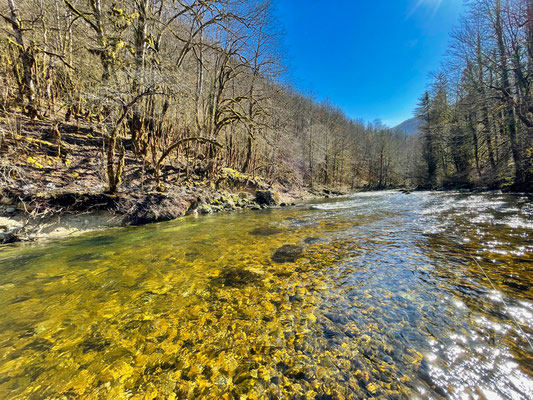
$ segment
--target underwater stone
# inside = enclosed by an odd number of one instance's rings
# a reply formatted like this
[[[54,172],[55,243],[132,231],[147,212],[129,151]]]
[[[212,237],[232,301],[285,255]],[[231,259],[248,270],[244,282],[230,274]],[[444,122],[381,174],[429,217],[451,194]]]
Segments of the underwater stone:
[[[291,244],[287,244],[278,248],[274,253],[272,257],[273,261],[278,263],[293,262],[302,256],[303,251],[303,247],[296,245]]]
[[[232,268],[224,271],[218,276],[212,279],[212,282],[217,286],[236,287],[234,288],[242,287],[257,282],[259,279],[260,275],[251,271],[244,269]]]
[[[503,281],[503,284],[514,289],[521,291],[525,291],[529,290],[530,286],[530,285],[525,282],[520,282],[508,280],[504,280],[506,281]]]
[[[252,235],[259,236],[269,236],[277,234],[282,232],[282,230],[278,228],[270,227],[260,227],[248,232]]]

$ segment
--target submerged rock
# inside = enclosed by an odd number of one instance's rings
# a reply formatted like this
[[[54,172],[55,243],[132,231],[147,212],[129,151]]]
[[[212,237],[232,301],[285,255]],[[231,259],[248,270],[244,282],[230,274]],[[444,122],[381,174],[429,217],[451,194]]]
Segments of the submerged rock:
[[[278,228],[270,227],[266,226],[264,227],[260,227],[253,230],[249,232],[251,235],[260,236],[269,236],[277,234],[282,232],[282,230]]]
[[[287,244],[278,248],[274,253],[272,257],[273,261],[278,263],[293,262],[302,256],[303,252],[303,247],[298,245]]]
[[[529,290],[530,286],[530,285],[525,282],[519,282],[512,280],[507,280],[503,281],[503,284],[511,288],[521,291],[525,291]]]
[[[236,288],[245,286],[259,281],[260,275],[246,269],[231,268],[223,271],[219,276],[212,278],[212,282],[217,286],[235,287]]]
[[[46,339],[42,338],[37,338],[32,342],[26,345],[23,349],[24,350],[32,350],[38,352],[46,353],[47,352],[53,347],[53,343],[50,341]]]
[[[100,352],[104,350],[110,346],[112,342],[110,340],[101,338],[100,336],[91,336],[83,339],[78,345],[81,349],[83,354],[90,352]]]
[[[76,262],[86,262],[100,260],[102,259],[102,255],[98,253],[80,253],[82,254],[77,254],[69,258],[69,263]]]

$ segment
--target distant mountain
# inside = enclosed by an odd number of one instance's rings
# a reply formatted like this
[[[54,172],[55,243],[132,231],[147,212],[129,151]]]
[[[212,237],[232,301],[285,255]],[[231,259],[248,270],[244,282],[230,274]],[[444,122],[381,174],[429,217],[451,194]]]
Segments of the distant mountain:
[[[417,133],[418,133],[420,125],[420,121],[418,118],[414,117],[412,118],[407,120],[392,128],[392,130],[396,131],[400,131],[405,133],[408,135],[413,135]]]

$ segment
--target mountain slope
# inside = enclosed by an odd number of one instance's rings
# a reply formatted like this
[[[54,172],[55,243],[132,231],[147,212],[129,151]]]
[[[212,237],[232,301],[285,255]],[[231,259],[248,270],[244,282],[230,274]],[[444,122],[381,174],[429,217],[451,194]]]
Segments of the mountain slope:
[[[400,131],[405,133],[408,135],[413,135],[417,133],[418,133],[420,125],[420,121],[418,118],[414,117],[412,118],[407,120],[392,128],[393,131]]]

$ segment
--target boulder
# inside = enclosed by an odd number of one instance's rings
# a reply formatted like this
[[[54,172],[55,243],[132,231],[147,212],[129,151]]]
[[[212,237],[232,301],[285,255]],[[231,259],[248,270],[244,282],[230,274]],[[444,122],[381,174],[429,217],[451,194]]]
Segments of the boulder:
[[[270,190],[257,190],[256,192],[255,199],[256,203],[260,205],[273,206],[278,204],[279,200],[277,195],[274,191]]]

